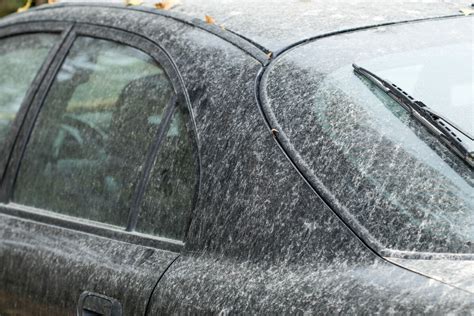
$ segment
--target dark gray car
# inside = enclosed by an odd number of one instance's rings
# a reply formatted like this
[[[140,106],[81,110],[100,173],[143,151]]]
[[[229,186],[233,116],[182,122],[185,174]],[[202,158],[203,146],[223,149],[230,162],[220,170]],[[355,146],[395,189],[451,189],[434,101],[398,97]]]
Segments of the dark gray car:
[[[471,314],[474,309],[474,180],[473,168],[474,100],[474,20],[469,14],[469,1],[399,2],[319,1],[183,1],[169,11],[140,6],[69,3],[48,5],[0,19],[0,315],[112,315],[175,314],[452,313]]]

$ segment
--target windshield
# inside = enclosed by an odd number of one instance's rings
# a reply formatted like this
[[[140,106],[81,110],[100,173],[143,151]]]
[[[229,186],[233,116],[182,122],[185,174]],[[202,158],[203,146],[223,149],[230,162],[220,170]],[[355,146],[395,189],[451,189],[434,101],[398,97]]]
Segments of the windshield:
[[[339,208],[344,219],[363,235],[375,240],[385,248],[410,251],[464,253],[474,253],[474,184],[473,169],[384,92],[373,84],[354,75],[352,64],[356,64],[395,84],[412,96],[454,123],[470,134],[474,134],[474,18],[464,17],[383,27],[324,38],[298,47],[279,57],[263,78],[263,99],[272,109],[278,122],[295,149],[318,180],[321,190],[327,193]]]

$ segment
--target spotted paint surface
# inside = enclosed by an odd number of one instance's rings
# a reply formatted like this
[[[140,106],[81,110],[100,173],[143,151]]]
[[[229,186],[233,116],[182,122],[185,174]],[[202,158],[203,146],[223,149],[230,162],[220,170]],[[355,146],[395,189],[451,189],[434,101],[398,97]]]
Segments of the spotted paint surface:
[[[250,54],[241,50],[235,43],[228,43],[216,35],[172,18],[116,8],[101,8],[71,7],[67,9],[58,7],[19,15],[4,22],[54,19],[104,25],[129,30],[147,37],[160,44],[172,57],[188,94],[198,136],[201,162],[201,187],[184,249],[177,260],[168,269],[153,292],[148,310],[149,314],[220,313],[374,313],[406,312],[417,313],[468,313],[474,309],[474,296],[470,288],[456,289],[457,283],[442,279],[445,283],[435,280],[438,274],[428,275],[415,273],[386,260],[369,248],[308,184],[279,146],[267,125],[256,97],[258,77],[265,66]],[[70,259],[54,265],[81,281],[93,271],[84,269],[79,255],[66,256],[69,249],[61,244],[65,242],[48,232],[54,229],[58,237],[66,233],[57,228],[29,228],[3,220],[4,231],[9,231],[14,243],[0,241],[0,260],[9,264],[8,256],[16,252],[25,232],[34,231],[40,240],[47,235],[50,245],[47,252],[30,237],[25,244],[36,243],[37,247],[18,256],[18,262],[35,260],[35,274],[48,276],[35,279],[34,288],[46,287],[49,281],[54,281],[50,267],[58,257]],[[95,250],[88,264],[91,269],[96,261],[99,267],[108,255],[115,260],[117,269],[102,276],[110,282],[100,290],[118,299],[123,279],[134,280],[128,286],[143,286],[158,281],[163,265],[159,262],[169,262],[173,257],[163,253],[147,258],[147,265],[160,267],[141,274],[130,244],[124,250],[119,243],[107,250],[95,245],[105,243],[87,235],[89,241],[84,243],[76,237],[70,238],[73,246],[84,252]],[[22,297],[34,297],[36,301],[47,302],[51,296],[15,281],[24,271],[21,265],[10,265],[2,272],[0,282],[9,277],[9,288],[15,288]],[[68,292],[58,296],[58,304],[72,306],[76,297]],[[295,39],[283,36],[275,41],[283,44],[271,46],[274,41],[263,42],[267,47],[278,48]],[[118,269],[130,259],[129,273]],[[450,4],[439,14],[444,14],[455,6]],[[131,314],[143,314],[144,309],[131,310]],[[147,281],[137,279],[132,275],[142,275]],[[78,232],[68,232],[73,236]]]

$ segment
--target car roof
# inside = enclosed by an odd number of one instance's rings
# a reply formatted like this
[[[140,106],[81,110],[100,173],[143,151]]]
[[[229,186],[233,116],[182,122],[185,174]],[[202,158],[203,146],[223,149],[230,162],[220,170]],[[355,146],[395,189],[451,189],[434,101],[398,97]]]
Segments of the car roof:
[[[438,0],[422,1],[388,0],[367,1],[355,0],[301,0],[297,1],[279,0],[267,0],[263,1],[247,0],[230,1],[214,0],[183,0],[181,6],[177,6],[176,10],[192,15],[199,16],[205,14],[211,15],[217,22],[273,52],[281,50],[290,45],[305,39],[328,33],[378,24],[459,14],[459,9],[470,5],[470,1],[452,1]]]
[[[457,15],[463,15],[459,10],[471,7],[471,1],[463,0],[425,0],[421,1],[407,0],[379,0],[375,1],[359,0],[291,0],[267,0],[263,1],[249,0],[161,0],[175,3],[170,12],[179,12],[192,18],[203,19],[207,15],[212,17],[215,23],[247,39],[265,51],[277,53],[294,44],[308,39],[330,33],[385,24]],[[108,3],[123,4],[125,0],[102,0],[102,3]],[[143,5],[152,6],[160,0],[144,0]],[[61,3],[69,2],[77,2],[77,0],[57,0]]]

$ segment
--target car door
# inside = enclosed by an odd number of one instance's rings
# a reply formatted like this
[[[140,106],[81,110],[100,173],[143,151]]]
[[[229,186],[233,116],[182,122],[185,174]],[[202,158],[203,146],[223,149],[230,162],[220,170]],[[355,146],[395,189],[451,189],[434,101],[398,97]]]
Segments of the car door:
[[[26,90],[22,105],[9,128],[2,149],[9,156],[1,160],[5,171],[2,176],[0,214],[0,314],[89,315],[137,315],[146,313],[149,299],[161,276],[179,255],[190,219],[199,183],[197,146],[184,91],[172,62],[157,44],[122,30],[77,23],[71,26],[66,23],[42,22],[10,27],[0,33],[0,46],[15,54],[15,45],[2,45],[2,40],[14,33],[35,34],[35,39],[52,32],[57,35],[44,59]],[[26,58],[21,62],[26,65],[33,61]]]

